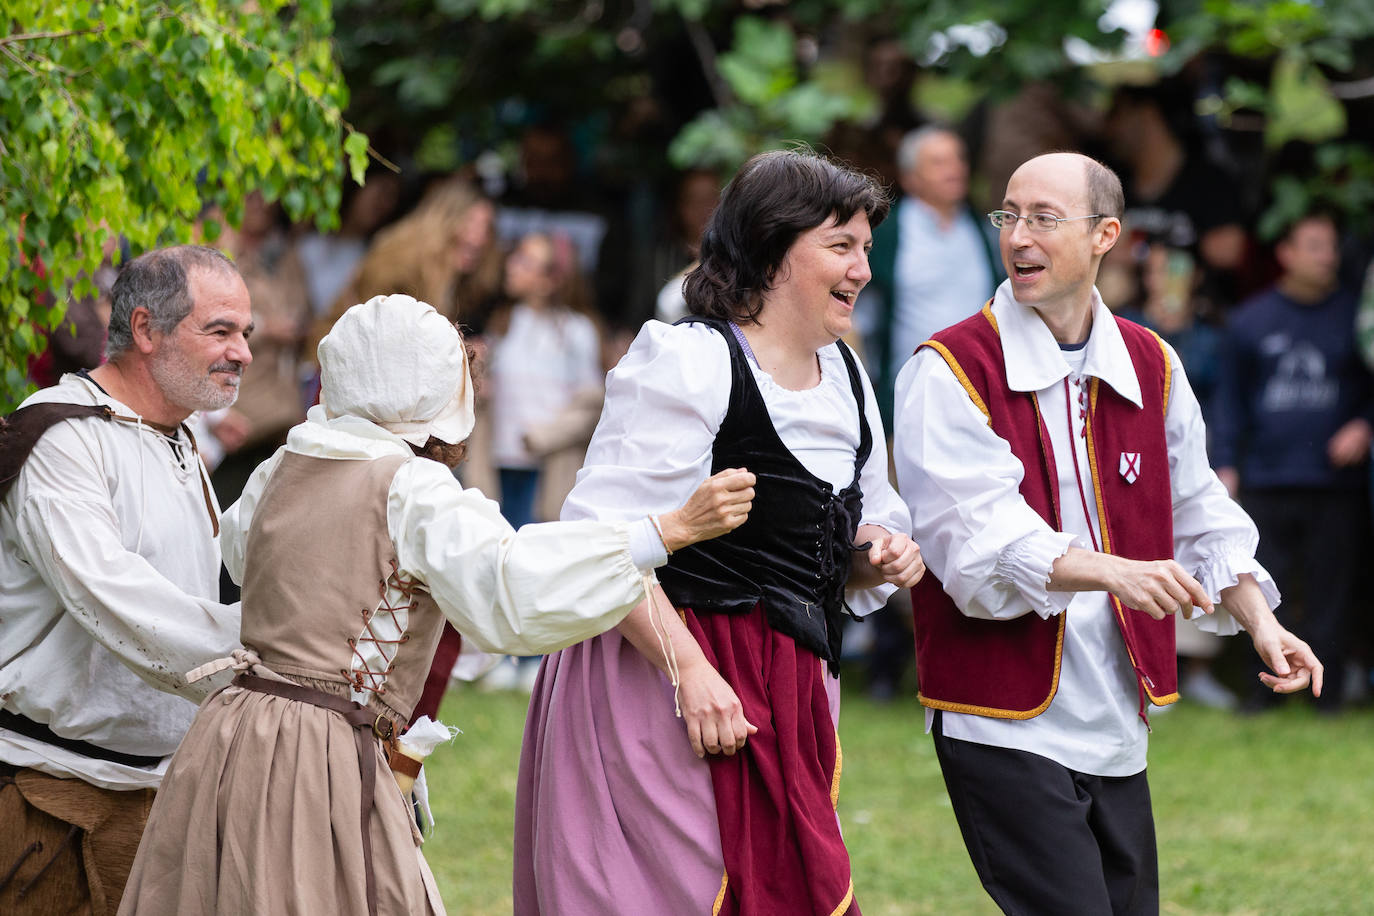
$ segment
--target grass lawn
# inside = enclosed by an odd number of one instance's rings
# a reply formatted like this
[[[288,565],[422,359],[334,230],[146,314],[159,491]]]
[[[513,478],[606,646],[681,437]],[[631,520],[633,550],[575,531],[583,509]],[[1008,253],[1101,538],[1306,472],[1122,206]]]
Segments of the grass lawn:
[[[1299,705],[1248,719],[1186,705],[1154,720],[1149,772],[1157,819],[1163,914],[1360,914],[1374,912],[1374,713],[1365,708],[1328,720]],[[840,806],[860,902],[866,916],[998,913],[979,885],[965,853],[929,739],[921,731],[922,715],[913,699],[876,706],[855,690],[846,698],[841,723],[844,769]],[[424,847],[450,913],[470,916],[510,914],[511,826],[519,748],[527,698],[517,693],[483,694],[467,687],[448,694],[442,718],[466,732],[434,755],[427,766],[438,830]]]

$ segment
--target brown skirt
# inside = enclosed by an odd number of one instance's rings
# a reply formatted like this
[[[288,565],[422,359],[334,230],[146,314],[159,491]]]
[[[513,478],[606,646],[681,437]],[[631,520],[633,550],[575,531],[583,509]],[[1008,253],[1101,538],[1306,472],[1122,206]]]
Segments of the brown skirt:
[[[120,914],[278,913],[366,916],[368,908],[361,831],[361,779],[353,729],[335,712],[284,698],[230,687],[207,699],[170,764],[151,814],[125,894]],[[392,778],[378,744],[376,765],[378,777],[370,830],[379,914],[443,914],[435,882],[420,850],[420,839],[409,805]]]

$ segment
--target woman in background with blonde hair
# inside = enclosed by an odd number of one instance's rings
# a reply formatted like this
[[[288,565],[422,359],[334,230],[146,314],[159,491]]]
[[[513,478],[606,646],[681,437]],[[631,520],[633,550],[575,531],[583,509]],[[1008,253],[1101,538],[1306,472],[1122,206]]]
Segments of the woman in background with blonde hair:
[[[454,175],[432,183],[414,210],[391,226],[380,231],[350,281],[343,290],[327,317],[317,324],[306,354],[312,359],[318,342],[348,307],[380,294],[401,293],[429,303],[448,320],[457,322],[461,312],[468,314],[500,286],[502,261],[492,233],[496,206],[465,178]]]

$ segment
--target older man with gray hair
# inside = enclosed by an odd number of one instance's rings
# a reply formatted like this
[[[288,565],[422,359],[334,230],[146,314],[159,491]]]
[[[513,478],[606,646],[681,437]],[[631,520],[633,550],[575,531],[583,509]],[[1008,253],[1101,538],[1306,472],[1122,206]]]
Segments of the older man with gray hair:
[[[0,798],[0,912],[115,912],[157,785],[210,683],[188,684],[183,673],[238,646],[239,607],[218,604],[219,509],[186,422],[192,412],[232,405],[243,369],[252,360],[246,342],[252,328],[249,295],[234,265],[214,248],[182,246],[149,252],[125,265],[114,284],[105,365],[63,377],[57,385],[32,395],[0,428]]]
[[[899,146],[897,159],[903,195],[894,207],[892,217],[876,229],[870,261],[873,277],[860,299],[858,319],[865,336],[869,369],[886,428],[892,430],[892,403],[896,375],[918,345],[943,328],[967,317],[990,297],[1003,276],[995,240],[968,205],[969,168],[964,143],[956,133],[941,125],[928,125],[908,133]]]

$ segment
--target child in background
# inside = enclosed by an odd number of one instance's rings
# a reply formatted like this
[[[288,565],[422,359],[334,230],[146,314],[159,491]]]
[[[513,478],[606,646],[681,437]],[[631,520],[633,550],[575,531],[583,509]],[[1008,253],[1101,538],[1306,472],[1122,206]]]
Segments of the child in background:
[[[499,476],[501,514],[516,528],[532,522],[555,520],[575,477],[599,414],[604,392],[598,327],[590,317],[568,303],[582,301],[573,247],[565,237],[532,232],[522,237],[505,262],[504,292],[513,305],[494,314],[487,327],[486,379],[491,427],[491,459]],[[501,664],[480,681],[484,690],[531,686],[538,669],[537,659],[529,658],[516,665]]]
[[[536,504],[536,488],[553,482],[541,480],[541,455],[531,452],[528,435],[554,422],[589,391],[599,394],[603,383],[598,328],[591,318],[569,305],[569,292],[576,282],[574,253],[566,239],[535,232],[523,237],[506,259],[504,290],[513,303],[507,314],[494,316],[488,328],[491,341],[487,365],[492,427],[492,459],[499,472],[502,513],[515,528],[532,521],[545,521],[554,519],[564,491]]]

